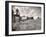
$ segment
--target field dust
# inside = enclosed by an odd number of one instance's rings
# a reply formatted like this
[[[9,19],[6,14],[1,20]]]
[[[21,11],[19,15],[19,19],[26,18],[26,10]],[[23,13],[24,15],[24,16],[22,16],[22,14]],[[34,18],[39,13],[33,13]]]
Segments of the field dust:
[[[28,30],[26,31],[31,30],[40,30],[41,28],[41,19],[35,19],[37,20],[32,19],[28,19],[28,20],[17,22],[12,24],[12,30],[15,31],[23,31]]]

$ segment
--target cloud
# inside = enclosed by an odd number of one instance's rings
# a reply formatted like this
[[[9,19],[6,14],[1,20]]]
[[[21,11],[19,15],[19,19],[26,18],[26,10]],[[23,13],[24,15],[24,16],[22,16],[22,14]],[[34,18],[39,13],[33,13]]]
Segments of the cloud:
[[[14,8],[14,12],[16,12],[17,7],[19,10],[20,16],[25,16],[32,17],[33,15],[33,17],[37,16],[41,17],[41,8],[39,7],[25,7],[19,6],[15,6]]]

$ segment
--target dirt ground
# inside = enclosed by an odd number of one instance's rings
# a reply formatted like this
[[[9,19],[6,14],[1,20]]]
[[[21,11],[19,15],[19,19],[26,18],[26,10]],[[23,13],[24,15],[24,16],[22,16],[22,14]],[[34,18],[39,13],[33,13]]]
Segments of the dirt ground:
[[[31,30],[40,30],[41,28],[41,19],[35,19],[37,20],[32,19],[28,19],[28,20],[18,22],[14,23],[12,23],[12,31],[20,31]]]

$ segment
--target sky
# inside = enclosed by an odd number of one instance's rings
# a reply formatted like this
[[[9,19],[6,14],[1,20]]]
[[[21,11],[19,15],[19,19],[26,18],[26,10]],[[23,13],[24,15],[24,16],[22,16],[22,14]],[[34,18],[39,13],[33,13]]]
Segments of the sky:
[[[19,9],[20,16],[24,16],[33,17],[37,16],[41,17],[41,7],[37,7],[27,6],[13,6],[13,9],[16,14],[16,9]]]

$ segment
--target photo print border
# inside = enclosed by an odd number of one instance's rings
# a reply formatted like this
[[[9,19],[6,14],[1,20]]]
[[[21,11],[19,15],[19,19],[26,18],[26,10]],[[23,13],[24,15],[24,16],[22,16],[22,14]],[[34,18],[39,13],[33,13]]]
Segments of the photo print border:
[[[45,3],[41,3],[35,2],[28,2],[16,1],[5,1],[5,36],[13,36],[24,35],[29,35],[40,34],[45,34]],[[24,3],[29,4],[40,4],[44,6],[44,10],[43,8],[44,12],[44,17],[43,15],[44,20],[43,18],[44,22],[43,21],[44,25],[44,28],[42,33],[32,33],[20,34],[13,34],[9,35],[9,3],[22,3],[26,4]]]

